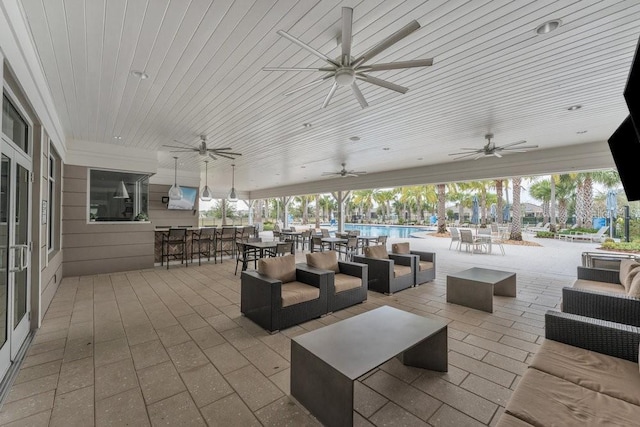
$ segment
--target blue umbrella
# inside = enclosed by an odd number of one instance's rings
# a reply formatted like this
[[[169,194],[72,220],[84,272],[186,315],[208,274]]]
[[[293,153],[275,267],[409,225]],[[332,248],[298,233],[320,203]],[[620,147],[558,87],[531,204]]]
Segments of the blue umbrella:
[[[607,211],[614,211],[614,213],[617,209],[617,195],[616,191],[612,190],[609,190],[608,194],[607,192],[606,203]]]
[[[508,223],[510,214],[509,216],[510,205],[506,203],[503,209],[503,221]]]
[[[497,209],[495,204],[492,204],[490,208],[490,213],[492,221],[494,221],[497,215]]]
[[[479,203],[478,199],[476,195],[474,195],[472,201],[472,212],[471,223],[476,224],[480,223],[479,222]]]

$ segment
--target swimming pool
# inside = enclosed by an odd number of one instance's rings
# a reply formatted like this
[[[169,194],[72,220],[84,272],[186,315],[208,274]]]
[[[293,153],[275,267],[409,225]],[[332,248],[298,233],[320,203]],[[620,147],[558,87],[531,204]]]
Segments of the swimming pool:
[[[412,233],[428,231],[427,228],[392,225],[366,225],[345,223],[344,230],[359,230],[362,235],[371,235],[376,236],[381,235],[385,235],[391,238],[409,238]]]

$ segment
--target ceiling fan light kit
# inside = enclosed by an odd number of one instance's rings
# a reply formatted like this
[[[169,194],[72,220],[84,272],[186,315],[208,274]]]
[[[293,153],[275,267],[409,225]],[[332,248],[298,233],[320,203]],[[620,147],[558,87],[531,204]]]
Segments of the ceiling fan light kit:
[[[471,157],[476,160],[482,157],[489,157],[491,156],[499,158],[503,157],[501,153],[508,152],[526,152],[530,149],[538,148],[538,145],[523,146],[522,144],[527,142],[524,140],[515,142],[500,146],[496,146],[492,140],[494,136],[492,133],[488,133],[484,136],[487,141],[484,147],[479,149],[471,148],[460,148],[464,152],[452,153],[448,156],[459,156],[454,158],[454,160],[458,160]]]
[[[358,177],[356,176],[367,174],[367,172],[365,171],[358,171],[350,170],[350,171],[346,169],[346,163],[341,163],[342,168],[340,171],[334,172],[324,172],[323,171],[322,176],[328,176],[349,177]]]
[[[432,58],[378,64],[364,65],[370,60],[382,52],[408,36],[420,28],[420,24],[414,20],[396,32],[372,47],[362,55],[354,58],[351,54],[353,19],[353,9],[348,7],[342,7],[341,57],[334,60],[293,36],[282,30],[277,31],[277,34],[313,54],[326,62],[326,66],[318,68],[278,67],[264,67],[263,71],[317,71],[325,73],[324,76],[298,88],[288,91],[285,95],[292,94],[328,80],[333,80],[333,84],[321,107],[326,108],[329,104],[338,87],[349,86],[362,109],[367,108],[368,104],[357,83],[358,80],[398,92],[403,94],[407,92],[408,88],[377,78],[365,73],[389,70],[431,66],[433,62]]]
[[[235,188],[235,164],[232,164],[232,187],[228,197],[229,202],[237,202],[238,199],[237,196]]]

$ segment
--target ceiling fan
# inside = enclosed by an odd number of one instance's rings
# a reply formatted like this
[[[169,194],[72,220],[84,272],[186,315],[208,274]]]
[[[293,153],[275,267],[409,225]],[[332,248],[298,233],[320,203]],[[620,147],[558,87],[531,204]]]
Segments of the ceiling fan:
[[[350,177],[355,177],[368,173],[365,171],[359,171],[349,170],[351,171],[346,170],[346,163],[341,163],[342,168],[343,169],[337,172],[324,172],[323,171],[322,176],[329,176]]]
[[[174,150],[170,150],[170,152],[196,152],[203,156],[206,155],[217,161],[217,156],[234,160],[236,156],[241,156],[242,154],[229,151],[233,148],[228,147],[220,148],[207,148],[207,140],[206,135],[200,135],[201,140],[197,147],[195,148],[183,142],[176,140],[173,141],[180,144],[183,146],[167,145],[162,145],[165,147],[174,148]]]
[[[342,7],[341,56],[334,60],[293,36],[282,30],[277,31],[278,34],[327,62],[327,66],[318,68],[276,67],[264,67],[263,71],[318,71],[326,73],[324,76],[298,88],[283,94],[290,95],[327,80],[332,80],[333,84],[321,107],[325,109],[339,86],[350,86],[362,108],[367,108],[368,104],[357,84],[356,79],[404,94],[408,88],[372,76],[366,73],[387,70],[432,66],[433,58],[365,65],[371,59],[420,28],[420,24],[414,20],[396,32],[372,47],[360,57],[351,57],[353,9],[348,7]]]
[[[491,133],[489,133],[484,136],[487,141],[486,145],[482,149],[470,148],[460,148],[466,152],[452,153],[448,155],[453,156],[460,156],[453,159],[457,160],[469,157],[473,157],[473,161],[482,157],[493,156],[500,158],[502,157],[501,153],[506,152],[527,152],[528,149],[533,149],[538,148],[538,145],[533,145],[525,146],[519,145],[527,142],[524,140],[507,144],[502,146],[496,146],[492,139],[495,136]]]

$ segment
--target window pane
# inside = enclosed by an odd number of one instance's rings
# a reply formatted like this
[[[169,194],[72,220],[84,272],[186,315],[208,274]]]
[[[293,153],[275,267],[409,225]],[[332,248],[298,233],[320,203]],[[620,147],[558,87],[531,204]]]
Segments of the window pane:
[[[134,221],[138,217],[148,218],[148,175],[132,173],[97,170],[90,170],[90,221]]]
[[[28,126],[24,120],[8,99],[6,95],[3,94],[3,101],[2,132],[12,141],[21,148],[24,152],[28,153]]]

